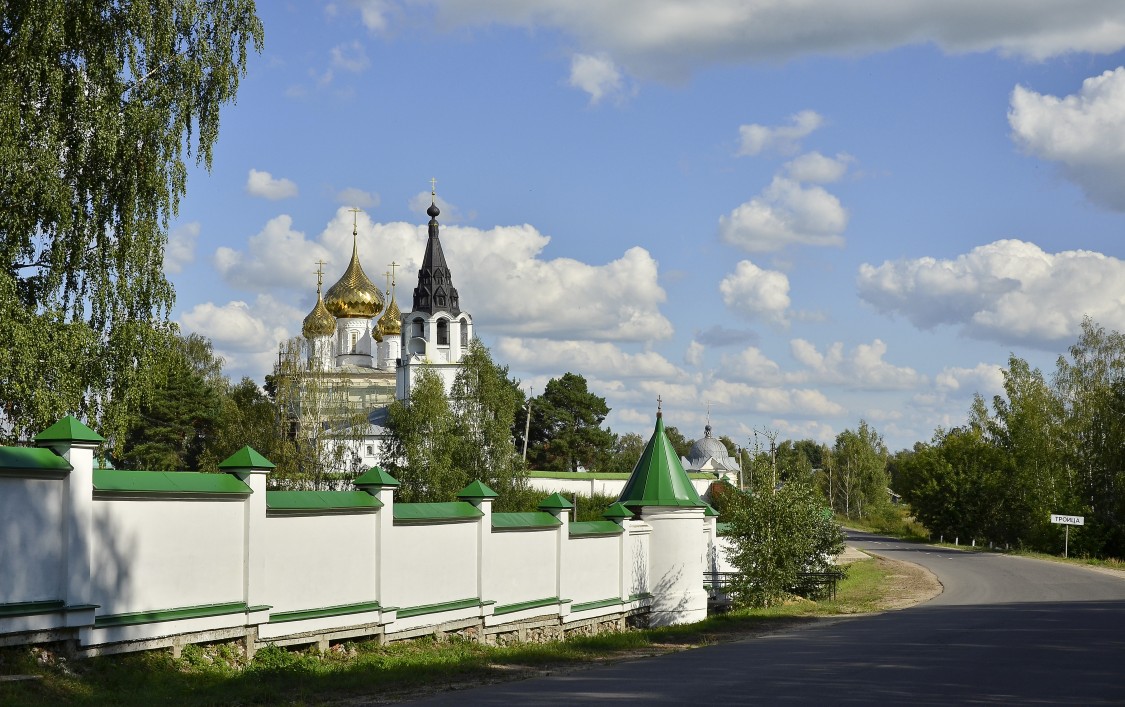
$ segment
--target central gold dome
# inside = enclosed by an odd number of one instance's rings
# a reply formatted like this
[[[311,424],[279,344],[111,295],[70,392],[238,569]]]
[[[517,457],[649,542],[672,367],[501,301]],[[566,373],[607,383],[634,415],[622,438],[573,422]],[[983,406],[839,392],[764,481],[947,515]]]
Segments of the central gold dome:
[[[373,318],[382,311],[384,302],[383,297],[379,290],[367,277],[360,264],[353,232],[353,251],[350,263],[340,280],[329,288],[324,298],[325,307],[336,318]]]

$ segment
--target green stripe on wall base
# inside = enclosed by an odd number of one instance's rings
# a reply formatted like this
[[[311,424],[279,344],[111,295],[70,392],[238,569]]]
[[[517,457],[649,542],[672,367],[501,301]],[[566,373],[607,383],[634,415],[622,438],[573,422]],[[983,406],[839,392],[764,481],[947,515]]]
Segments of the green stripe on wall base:
[[[163,610],[127,613],[95,617],[94,628],[101,628],[136,625],[187,619],[218,616],[264,610],[271,608],[267,606],[248,607],[244,602],[234,602],[221,604],[204,605]]]
[[[347,615],[381,610],[379,601],[367,602],[305,610],[271,613],[269,623],[280,623],[301,620]]]
[[[618,597],[582,603],[572,605],[572,612],[577,612],[613,606],[621,606],[622,600]]]
[[[56,613],[91,610],[98,608],[98,605],[89,604],[73,605],[66,605],[61,599],[35,602],[24,602],[0,604],[0,618],[38,615]]]
[[[435,613],[478,607],[494,602],[482,602],[477,598],[441,603],[400,608],[397,612],[397,618],[404,618]]]
[[[495,607],[494,611],[494,615],[501,615],[531,609],[560,604],[561,599],[554,597],[536,600],[534,600]]]

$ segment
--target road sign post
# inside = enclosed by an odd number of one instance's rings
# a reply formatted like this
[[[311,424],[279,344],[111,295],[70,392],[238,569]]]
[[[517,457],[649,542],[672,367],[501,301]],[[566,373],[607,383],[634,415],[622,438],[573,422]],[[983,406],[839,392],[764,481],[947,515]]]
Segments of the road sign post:
[[[1080,526],[1084,525],[1084,516],[1056,514],[1051,514],[1050,519],[1053,524],[1063,524],[1065,528],[1064,539],[1064,558],[1068,558],[1068,551],[1069,529],[1070,525]]]

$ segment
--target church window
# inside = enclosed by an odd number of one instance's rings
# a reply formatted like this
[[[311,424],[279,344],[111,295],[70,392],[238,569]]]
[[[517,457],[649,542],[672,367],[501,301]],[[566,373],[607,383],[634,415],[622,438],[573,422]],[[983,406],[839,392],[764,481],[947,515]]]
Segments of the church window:
[[[437,329],[437,345],[449,345],[449,322],[445,319],[438,320]]]
[[[350,332],[350,353],[356,353],[357,347],[358,337],[358,333],[353,331],[354,332]]]
[[[468,324],[466,320],[462,319],[460,322],[460,329],[461,347],[468,347]]]
[[[424,337],[424,324],[423,319],[419,318],[413,320],[413,329],[412,336],[421,338]]]
[[[366,453],[368,457],[370,457],[374,456],[374,449],[373,445],[367,445],[366,448]]]

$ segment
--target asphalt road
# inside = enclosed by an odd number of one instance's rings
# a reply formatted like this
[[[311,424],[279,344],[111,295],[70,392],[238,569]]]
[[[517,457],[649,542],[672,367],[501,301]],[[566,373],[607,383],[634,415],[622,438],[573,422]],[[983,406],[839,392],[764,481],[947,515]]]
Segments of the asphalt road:
[[[849,531],[849,543],[893,559],[915,562],[932,570],[945,586],[941,596],[914,608],[871,616],[813,621],[806,627],[766,636],[547,677],[437,694],[417,703],[429,705],[552,705],[747,704],[751,703],[886,704],[1016,703],[1021,704],[1125,704],[1125,579],[1081,567],[1001,555],[952,551]]]

